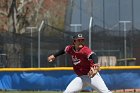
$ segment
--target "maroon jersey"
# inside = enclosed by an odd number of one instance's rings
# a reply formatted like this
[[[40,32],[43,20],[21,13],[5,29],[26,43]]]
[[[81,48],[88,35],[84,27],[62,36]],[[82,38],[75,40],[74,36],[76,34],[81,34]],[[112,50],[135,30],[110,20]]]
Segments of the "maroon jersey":
[[[83,75],[87,75],[87,73],[89,72],[91,65],[92,67],[94,63],[92,59],[91,61],[89,58],[90,55],[94,53],[93,51],[86,46],[82,47],[79,51],[75,51],[73,45],[68,45],[67,47],[66,45],[65,52],[71,55],[73,64],[73,68],[76,74],[79,76]]]

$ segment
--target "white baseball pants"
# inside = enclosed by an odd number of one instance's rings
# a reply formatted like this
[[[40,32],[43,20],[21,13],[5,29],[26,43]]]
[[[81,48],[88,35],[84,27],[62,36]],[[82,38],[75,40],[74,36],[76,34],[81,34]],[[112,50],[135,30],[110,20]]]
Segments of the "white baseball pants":
[[[113,93],[109,90],[108,89],[105,84],[99,73],[98,73],[92,78],[90,78],[86,75],[82,75],[84,76],[77,77],[71,81],[69,85],[68,85],[66,89],[63,93],[78,93],[79,92],[84,88],[88,86],[90,86],[98,92],[101,93]]]

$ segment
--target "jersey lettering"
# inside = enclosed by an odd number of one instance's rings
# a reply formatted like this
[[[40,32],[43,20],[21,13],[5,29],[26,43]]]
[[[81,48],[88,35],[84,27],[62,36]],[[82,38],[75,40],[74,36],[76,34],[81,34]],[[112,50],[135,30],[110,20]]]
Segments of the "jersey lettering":
[[[76,59],[78,58],[76,56],[72,56],[72,60],[74,65],[76,65],[80,63],[80,59]]]

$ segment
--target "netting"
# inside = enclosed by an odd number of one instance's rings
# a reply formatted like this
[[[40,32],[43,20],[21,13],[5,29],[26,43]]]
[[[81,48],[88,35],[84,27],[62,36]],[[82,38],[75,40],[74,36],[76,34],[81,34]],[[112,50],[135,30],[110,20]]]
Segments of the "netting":
[[[36,30],[32,32],[32,36],[31,38],[31,34],[28,30],[27,33],[19,34],[5,32],[1,32],[0,36],[1,42],[0,40],[1,48],[1,60],[2,66],[7,67],[38,67],[38,63],[41,67],[46,67],[65,66],[71,66],[71,60],[69,56],[70,55],[63,55],[57,58],[54,63],[51,63],[47,62],[47,58],[50,54],[54,53],[69,44],[72,44],[72,37],[75,33],[75,32],[61,30],[52,26],[51,26],[45,25],[47,26],[44,26],[40,33],[40,53],[42,54],[38,55],[38,41],[38,31]],[[92,34],[91,32],[92,40],[92,50],[96,52],[98,56],[114,56],[118,59],[123,59],[124,57],[124,42],[123,31],[111,31],[102,29],[96,26],[95,25],[92,29]],[[133,34],[131,30],[127,32],[127,57],[129,58],[133,57],[133,53],[132,49],[139,46],[135,44],[139,39],[139,31],[135,30],[135,32],[133,29]],[[78,33],[82,33],[85,38],[85,43],[88,47],[88,29],[84,31],[76,32]],[[122,63],[118,63],[115,65],[125,65]],[[38,61],[38,56],[40,56],[40,62],[39,64]]]

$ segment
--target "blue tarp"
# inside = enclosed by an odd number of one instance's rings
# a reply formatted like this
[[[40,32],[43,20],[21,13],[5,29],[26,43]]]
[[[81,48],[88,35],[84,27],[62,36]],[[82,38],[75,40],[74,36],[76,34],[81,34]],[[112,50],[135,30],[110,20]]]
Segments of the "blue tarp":
[[[51,90],[64,90],[68,84],[69,84],[71,80],[75,78],[76,76],[73,71],[69,70],[64,71],[66,70],[59,71],[60,70],[56,71],[10,71],[0,72],[0,89],[5,90]],[[102,70],[100,73],[106,84],[110,90],[121,89],[139,88],[140,88],[140,70],[136,69],[138,70]]]

